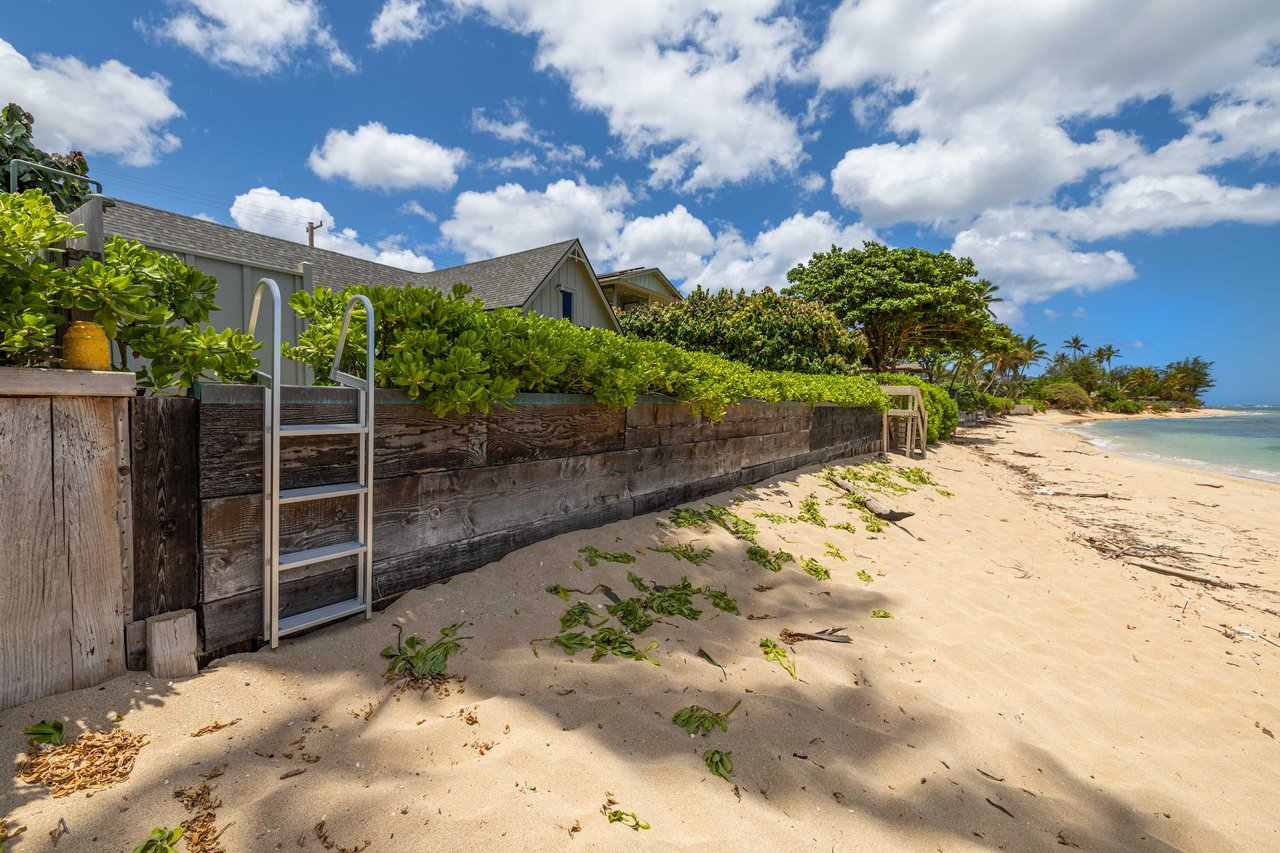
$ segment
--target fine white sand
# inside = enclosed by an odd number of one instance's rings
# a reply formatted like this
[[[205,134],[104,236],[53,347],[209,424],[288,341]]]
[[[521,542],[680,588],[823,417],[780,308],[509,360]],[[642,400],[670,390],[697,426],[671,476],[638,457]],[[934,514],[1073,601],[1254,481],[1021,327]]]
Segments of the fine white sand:
[[[0,819],[27,827],[12,851],[51,850],[48,832],[66,819],[58,851],[130,851],[155,826],[173,826],[188,816],[172,793],[211,773],[228,851],[322,850],[314,828],[322,819],[330,842],[377,851],[622,849],[753,850],[1275,850],[1280,842],[1280,685],[1279,486],[1111,456],[1056,428],[1068,417],[1010,418],[967,430],[919,464],[940,484],[884,499],[916,515],[873,537],[811,468],[711,499],[760,525],[760,544],[819,560],[834,576],[819,582],[791,563],[775,575],[744,559],[746,544],[723,531],[661,530],[658,514],[556,537],[441,585],[408,594],[370,622],[348,621],[261,652],[224,658],[195,678],[171,682],[136,675],[0,713],[0,748],[16,762],[25,745],[20,728],[44,717],[64,718],[70,730],[119,726],[149,736],[130,780],[111,789],[55,800],[10,776],[0,790]],[[742,617],[706,608],[697,623],[674,618],[648,629],[661,665],[530,649],[530,639],[552,635],[567,604],[543,590],[548,584],[632,594],[626,571],[669,585],[684,576],[736,596]],[[450,665],[466,682],[446,697],[398,692],[384,683],[379,652],[403,630],[433,640],[442,626],[465,620],[466,651]],[[797,643],[798,682],[760,655],[759,639],[844,626],[852,644]],[[741,699],[726,732],[694,740],[670,722],[674,712],[694,703],[723,711]],[[853,522],[858,533],[753,517],[754,511],[793,515],[812,492],[828,523]],[[1216,589],[1129,566],[1125,559],[1176,565],[1239,585]],[[676,539],[715,550],[700,568],[645,548]],[[574,569],[579,547],[636,553],[636,564]],[[599,809],[608,795],[653,827],[639,833],[606,821]],[[705,749],[732,751],[735,786],[711,775],[700,760]],[[1126,549],[1148,555],[1109,560],[1083,538]],[[235,719],[237,725],[194,739],[199,727]],[[696,656],[700,647],[724,666],[724,672]],[[848,560],[826,556],[829,542]],[[604,604],[599,594],[571,598]]]

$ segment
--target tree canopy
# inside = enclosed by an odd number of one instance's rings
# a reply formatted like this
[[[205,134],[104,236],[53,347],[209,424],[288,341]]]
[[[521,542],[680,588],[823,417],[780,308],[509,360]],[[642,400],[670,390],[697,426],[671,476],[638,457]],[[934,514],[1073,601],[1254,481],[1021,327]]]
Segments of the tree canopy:
[[[841,374],[855,372],[866,349],[861,338],[822,305],[780,294],[768,288],[757,292],[723,290],[713,293],[700,287],[682,301],[633,309],[620,314],[619,321],[624,332],[643,339],[665,342],[690,350],[715,354],[759,369],[813,374]]]
[[[807,264],[800,264],[786,274],[791,286],[783,292],[827,306],[845,325],[859,329],[865,335],[871,367],[877,371],[891,368],[896,361],[932,352],[967,352],[978,348],[979,339],[992,322],[987,306],[995,300],[993,284],[980,279],[971,258],[958,258],[946,252],[933,253],[919,248],[891,248],[878,242],[867,242],[862,249],[844,249],[833,245],[829,252],[816,252]]]
[[[88,175],[88,165],[83,155],[76,150],[65,154],[48,153],[36,147],[32,139],[34,117],[16,104],[10,103],[0,111],[0,190],[9,191],[9,165],[12,160],[19,159],[78,175]],[[60,177],[32,169],[22,169],[18,176],[18,191],[38,189],[51,199],[59,212],[68,213],[82,205],[90,187],[85,182]]]

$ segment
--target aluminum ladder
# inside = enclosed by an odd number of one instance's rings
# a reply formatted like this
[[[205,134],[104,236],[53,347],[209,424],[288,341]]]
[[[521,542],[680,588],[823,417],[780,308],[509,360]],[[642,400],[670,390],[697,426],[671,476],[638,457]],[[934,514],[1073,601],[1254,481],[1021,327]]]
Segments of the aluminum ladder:
[[[337,384],[358,390],[358,412],[356,422],[335,424],[282,424],[280,415],[282,386],[280,382],[281,297],[277,283],[271,278],[261,278],[256,285],[248,328],[249,336],[255,335],[263,294],[271,296],[270,371],[255,370],[265,388],[263,430],[263,636],[275,649],[282,637],[362,612],[370,619],[372,615],[374,440],[374,310],[368,298],[359,294],[348,299],[329,379]],[[358,440],[358,468],[354,481],[339,484],[288,489],[280,489],[280,439],[332,435],[356,435]],[[351,496],[357,497],[357,531],[355,540],[281,554],[279,538],[281,505]],[[299,568],[352,556],[356,556],[356,597],[285,617],[280,616],[280,583],[282,574]],[[355,308],[365,308],[366,345],[365,379],[341,371],[342,355]]]

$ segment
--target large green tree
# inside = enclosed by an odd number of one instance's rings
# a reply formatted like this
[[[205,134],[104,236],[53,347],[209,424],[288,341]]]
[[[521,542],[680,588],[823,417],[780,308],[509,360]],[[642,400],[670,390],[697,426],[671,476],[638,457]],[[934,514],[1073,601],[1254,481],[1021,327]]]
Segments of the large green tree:
[[[618,319],[624,332],[643,339],[661,341],[689,350],[714,354],[760,369],[814,374],[855,372],[865,351],[862,339],[823,306],[766,289],[756,292],[722,290],[714,293],[699,287],[683,301],[634,309],[621,313]]]
[[[861,330],[867,339],[868,358],[874,370],[886,370],[903,358],[920,357],[926,353],[971,351],[991,319],[987,309],[993,297],[991,283],[980,279],[972,260],[915,248],[892,248],[876,242],[867,242],[862,249],[844,249],[834,245],[829,252],[819,252],[787,273],[791,287],[783,292],[825,305],[847,325]]]
[[[1168,394],[1175,399],[1198,400],[1202,392],[1215,386],[1211,373],[1212,363],[1197,356],[1168,364],[1161,373],[1161,380]]]

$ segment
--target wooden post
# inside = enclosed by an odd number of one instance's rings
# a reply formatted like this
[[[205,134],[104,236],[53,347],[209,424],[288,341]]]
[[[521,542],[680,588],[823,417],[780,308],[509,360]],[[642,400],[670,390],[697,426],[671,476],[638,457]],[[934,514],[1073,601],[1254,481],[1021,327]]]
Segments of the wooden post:
[[[131,490],[126,431],[122,431],[120,398],[134,395],[132,375],[24,368],[0,368],[0,551],[6,559],[5,588],[0,597],[0,709],[62,691],[96,684],[123,672],[125,655],[123,588],[127,580],[132,535],[127,496]]]
[[[53,425],[53,481],[55,507],[70,574],[72,602],[72,654],[73,684],[76,689],[96,684],[125,672],[123,583],[124,573],[121,564],[121,538],[117,523],[116,427],[112,399],[87,397],[55,398],[52,403]]]
[[[193,610],[188,609],[150,617],[146,621],[148,671],[153,677],[170,678],[193,676],[198,673],[196,656],[197,648],[196,615]]]
[[[132,510],[134,517],[132,545],[134,567],[131,597],[125,600],[135,621],[161,613],[193,607],[198,603],[199,582],[198,527],[198,466],[197,433],[198,403],[194,399],[167,397],[141,397],[130,400],[132,411],[131,437],[133,476]]]
[[[104,202],[110,204],[100,197],[90,199],[68,215],[68,221],[78,226],[86,232],[86,237],[66,241],[66,259],[68,263],[77,264],[84,258],[88,257],[101,261],[104,256],[104,227],[103,214]]]
[[[0,710],[72,688],[72,667],[69,637],[71,629],[71,589],[68,564],[60,552],[56,527],[54,494],[50,461],[52,455],[51,400],[0,397],[0,548],[10,569],[6,573],[4,594],[0,596]]]

